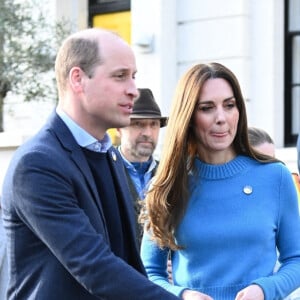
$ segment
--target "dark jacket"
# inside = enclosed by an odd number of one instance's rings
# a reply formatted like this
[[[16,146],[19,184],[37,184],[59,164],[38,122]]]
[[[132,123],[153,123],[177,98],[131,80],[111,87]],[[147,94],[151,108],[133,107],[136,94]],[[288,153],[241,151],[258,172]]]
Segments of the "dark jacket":
[[[132,201],[135,209],[136,221],[136,240],[138,245],[138,249],[140,249],[143,234],[144,228],[143,230],[144,225],[140,223],[139,218],[142,208],[143,204],[142,204],[144,200],[140,199],[136,186],[127,169],[124,165],[125,173],[127,178],[128,184],[132,198]],[[154,176],[158,167],[159,161],[155,160],[156,164],[155,168],[152,170],[151,174],[151,178]]]
[[[113,147],[109,151],[113,177],[116,184],[116,192],[124,206],[123,213],[128,225],[125,229],[127,233],[130,258],[130,265],[114,255],[110,249],[110,243],[101,204],[101,195],[98,194],[94,180],[84,155],[81,149],[64,123],[54,112],[49,121],[36,136],[17,150],[9,167],[3,186],[3,218],[8,237],[8,248],[11,277],[9,287],[8,299],[74,300],[109,299],[113,300],[152,299],[179,299],[146,279],[144,268],[140,259],[135,241],[135,216],[120,156]]]

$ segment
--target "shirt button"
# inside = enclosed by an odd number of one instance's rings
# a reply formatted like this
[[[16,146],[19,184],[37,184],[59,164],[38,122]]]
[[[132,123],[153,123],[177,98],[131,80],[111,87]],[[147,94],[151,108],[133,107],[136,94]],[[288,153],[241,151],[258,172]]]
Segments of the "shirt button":
[[[101,148],[101,144],[100,146],[99,143],[95,143],[94,148],[94,149],[96,152],[100,152]]]

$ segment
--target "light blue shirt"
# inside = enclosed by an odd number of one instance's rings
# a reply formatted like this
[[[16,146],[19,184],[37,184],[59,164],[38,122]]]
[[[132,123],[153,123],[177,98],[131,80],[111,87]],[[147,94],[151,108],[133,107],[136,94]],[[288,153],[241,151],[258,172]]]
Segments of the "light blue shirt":
[[[82,128],[67,115],[64,111],[57,107],[56,112],[71,132],[76,141],[81,147],[86,148],[92,151],[105,153],[112,145],[111,139],[107,133],[105,133],[105,135],[103,139],[99,141]]]
[[[137,171],[130,161],[127,160],[122,153],[120,147],[118,147],[119,153],[120,153],[124,163],[124,165],[129,175],[133,182],[140,199],[144,199],[145,198],[145,194],[149,187],[151,179],[152,179],[153,175],[153,171],[157,165],[157,162],[153,158],[152,156],[152,161],[149,167],[146,171],[143,176],[143,180],[141,180],[139,175]]]

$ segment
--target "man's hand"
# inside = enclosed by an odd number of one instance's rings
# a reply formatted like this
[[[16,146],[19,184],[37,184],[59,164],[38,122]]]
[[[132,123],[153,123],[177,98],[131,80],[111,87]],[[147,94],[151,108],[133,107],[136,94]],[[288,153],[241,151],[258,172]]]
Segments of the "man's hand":
[[[253,284],[245,288],[239,292],[238,293],[236,296],[235,300],[264,300],[264,294],[262,288],[258,285]]]

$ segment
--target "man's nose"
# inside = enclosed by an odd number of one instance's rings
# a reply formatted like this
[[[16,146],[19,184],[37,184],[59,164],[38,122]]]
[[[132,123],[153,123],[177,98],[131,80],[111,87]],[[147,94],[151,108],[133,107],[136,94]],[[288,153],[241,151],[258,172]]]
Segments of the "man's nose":
[[[146,125],[142,127],[141,130],[143,135],[151,136],[153,131],[152,127],[150,126],[152,125]]]
[[[139,92],[136,86],[135,80],[133,79],[131,79],[129,84],[127,88],[127,94],[131,95],[134,98],[132,99],[136,99],[139,95]]]

